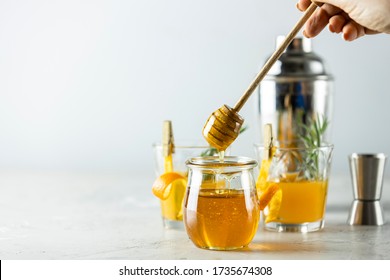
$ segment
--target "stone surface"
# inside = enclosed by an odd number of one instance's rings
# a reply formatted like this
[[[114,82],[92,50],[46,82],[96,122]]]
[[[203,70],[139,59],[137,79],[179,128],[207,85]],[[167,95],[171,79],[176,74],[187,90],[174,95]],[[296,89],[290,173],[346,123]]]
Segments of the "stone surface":
[[[352,201],[352,191],[349,175],[333,175],[330,185],[325,227],[322,231],[308,234],[267,232],[260,227],[252,243],[246,249],[225,252],[197,249],[188,238],[184,230],[163,230],[158,200],[151,194],[152,175],[146,173],[132,174],[30,172],[0,171],[0,259],[59,259],[63,260],[102,259],[231,259],[334,259],[390,259],[390,223],[380,227],[366,226],[348,226],[346,222],[350,205]],[[382,205],[385,210],[385,218],[390,216],[390,199],[388,199],[389,180],[385,180]]]

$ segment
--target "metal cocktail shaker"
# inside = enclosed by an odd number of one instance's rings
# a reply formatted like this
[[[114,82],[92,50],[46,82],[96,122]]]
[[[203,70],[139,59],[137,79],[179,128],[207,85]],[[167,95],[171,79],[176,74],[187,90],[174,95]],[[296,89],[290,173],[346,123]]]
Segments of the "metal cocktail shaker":
[[[262,139],[264,134],[263,131],[265,124],[270,123],[272,124],[275,140],[286,143],[290,143],[298,140],[298,135],[302,130],[300,123],[308,125],[314,120],[318,118],[326,118],[331,123],[333,99],[333,78],[327,70],[322,59],[316,54],[312,50],[311,40],[306,38],[295,38],[288,47],[279,59],[273,66],[260,84],[258,88],[256,107],[257,107],[257,130],[260,134],[258,139]],[[330,125],[323,137],[323,141],[330,142]],[[283,40],[283,36],[277,37],[277,46]]]

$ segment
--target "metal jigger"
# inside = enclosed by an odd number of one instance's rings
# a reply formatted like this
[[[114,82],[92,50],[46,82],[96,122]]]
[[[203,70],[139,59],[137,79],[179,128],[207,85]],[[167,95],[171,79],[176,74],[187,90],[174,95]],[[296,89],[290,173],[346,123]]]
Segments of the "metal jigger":
[[[384,220],[383,213],[380,201],[382,190],[385,164],[387,156],[383,153],[375,154],[358,154],[354,153],[349,156],[349,161],[353,187],[354,200],[350,211],[347,223],[350,225],[384,225]]]

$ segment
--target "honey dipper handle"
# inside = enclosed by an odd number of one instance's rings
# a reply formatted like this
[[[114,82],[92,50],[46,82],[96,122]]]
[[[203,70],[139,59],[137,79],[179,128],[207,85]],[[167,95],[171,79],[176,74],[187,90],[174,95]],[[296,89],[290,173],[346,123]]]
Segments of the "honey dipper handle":
[[[260,71],[255,78],[246,91],[233,108],[236,112],[240,111],[243,106],[253,92],[260,82],[265,76],[273,65],[279,58],[294,38],[305,23],[314,12],[319,5],[321,4],[317,4],[313,2],[308,8],[303,15],[283,41],[273,54],[268,60]]]

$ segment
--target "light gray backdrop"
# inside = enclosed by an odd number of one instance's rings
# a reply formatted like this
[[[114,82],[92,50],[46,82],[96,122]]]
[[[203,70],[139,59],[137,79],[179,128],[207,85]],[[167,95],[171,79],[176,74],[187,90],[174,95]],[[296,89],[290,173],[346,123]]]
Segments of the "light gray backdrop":
[[[286,34],[301,15],[295,8],[295,0],[119,0],[77,0],[59,1],[51,0],[19,1],[1,0],[0,5],[0,167],[13,169],[110,170],[144,171],[153,169],[152,142],[160,140],[162,120],[167,119],[173,120],[175,139],[202,139],[201,132],[203,124],[212,111],[225,103],[233,105],[242,94],[273,49],[276,36]],[[353,152],[382,152],[390,154],[389,124],[390,120],[390,35],[369,36],[352,43],[344,42],[340,36],[326,31],[313,40],[314,50],[324,58],[335,77],[335,104],[333,128],[333,141],[335,145],[333,172],[348,172],[347,155]],[[256,133],[253,97],[241,111],[250,128],[233,144],[232,153],[252,156]]]

